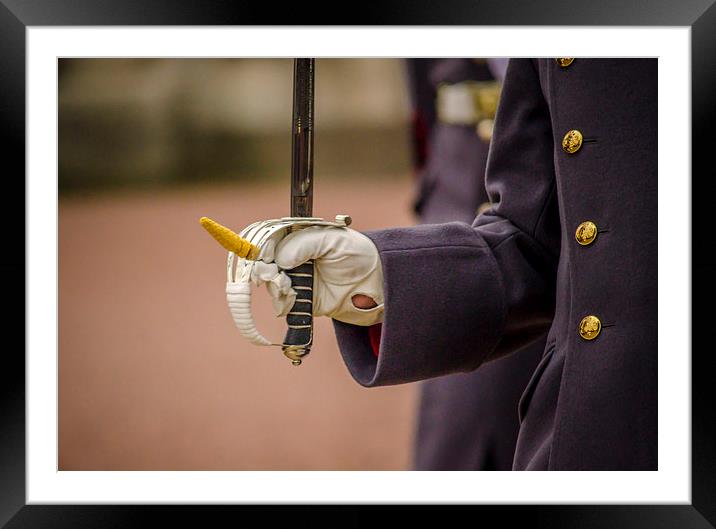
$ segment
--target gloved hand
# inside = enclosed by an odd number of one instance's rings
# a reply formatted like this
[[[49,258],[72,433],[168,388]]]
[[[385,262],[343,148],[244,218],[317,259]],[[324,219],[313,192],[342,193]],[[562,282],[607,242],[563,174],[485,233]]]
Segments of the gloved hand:
[[[323,227],[315,226],[291,233],[279,242],[274,249],[274,264],[263,264],[255,269],[252,278],[257,284],[266,283],[277,316],[284,316],[290,311],[296,298],[295,291],[286,288],[286,280],[291,281],[281,270],[289,270],[309,260],[314,260],[314,283],[313,316],[327,316],[346,323],[367,326],[382,322],[384,308],[383,301],[383,276],[378,250],[369,238],[357,231],[347,228]],[[361,299],[361,294],[375,301],[373,308],[358,308],[365,305],[365,298]]]

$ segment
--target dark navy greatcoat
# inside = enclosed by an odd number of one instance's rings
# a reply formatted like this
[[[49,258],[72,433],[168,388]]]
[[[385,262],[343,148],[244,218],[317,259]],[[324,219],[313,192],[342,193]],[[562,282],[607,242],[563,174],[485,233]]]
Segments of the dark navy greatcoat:
[[[460,373],[432,378],[421,383],[417,423],[414,439],[413,470],[511,470],[519,429],[518,402],[542,354],[544,343],[543,338],[520,351],[489,363],[471,373]],[[493,75],[486,60],[479,62],[469,58],[444,58],[440,59],[409,59],[407,64],[414,111],[414,132],[418,172],[416,209],[422,223],[438,223],[452,221],[472,222],[479,207],[488,202],[484,174],[490,140],[478,136],[475,125],[443,123],[437,120],[435,108],[438,87],[443,83],[493,80]]]
[[[352,376],[365,387],[395,384],[477,369],[492,360],[508,354],[548,332],[544,354],[519,403],[520,426],[514,469],[580,470],[657,470],[657,59],[578,59],[573,60],[513,59],[508,66],[488,160],[486,185],[493,207],[469,224],[458,222],[368,232],[380,252],[384,276],[385,311],[378,360],[373,354],[367,328],[334,322],[340,350]],[[583,229],[587,220],[596,229]]]

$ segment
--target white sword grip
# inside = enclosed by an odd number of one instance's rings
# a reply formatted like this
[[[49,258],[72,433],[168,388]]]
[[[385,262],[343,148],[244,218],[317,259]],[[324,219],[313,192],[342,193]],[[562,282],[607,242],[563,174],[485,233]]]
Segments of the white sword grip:
[[[263,346],[269,346],[273,344],[258,332],[251,311],[251,285],[247,282],[227,282],[226,287],[227,300],[232,317],[241,334],[252,343]]]

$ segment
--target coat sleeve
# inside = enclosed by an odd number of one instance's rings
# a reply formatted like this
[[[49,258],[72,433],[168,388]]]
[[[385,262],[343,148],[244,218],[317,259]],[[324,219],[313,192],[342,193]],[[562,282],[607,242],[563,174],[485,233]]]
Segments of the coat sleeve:
[[[559,256],[560,232],[553,159],[553,143],[550,116],[534,61],[516,58],[509,63],[488,160],[486,184],[492,207],[470,225],[458,222],[383,230],[366,233],[378,248],[383,265],[385,310],[378,358],[373,353],[367,328],[333,321],[341,354],[352,376],[365,387],[403,383],[458,372],[475,370],[483,363],[516,350],[543,334],[553,318],[556,269]]]

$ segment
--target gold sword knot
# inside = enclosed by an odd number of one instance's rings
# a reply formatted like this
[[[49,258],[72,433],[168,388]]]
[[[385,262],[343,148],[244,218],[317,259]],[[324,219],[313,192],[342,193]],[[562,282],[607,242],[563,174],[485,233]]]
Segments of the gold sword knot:
[[[260,250],[257,246],[251,243],[228,228],[206,217],[203,217],[199,220],[203,228],[223,247],[227,250],[234,253],[239,257],[251,260],[257,260],[259,256]]]

